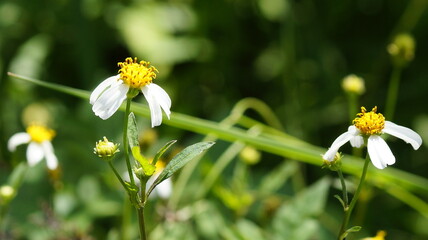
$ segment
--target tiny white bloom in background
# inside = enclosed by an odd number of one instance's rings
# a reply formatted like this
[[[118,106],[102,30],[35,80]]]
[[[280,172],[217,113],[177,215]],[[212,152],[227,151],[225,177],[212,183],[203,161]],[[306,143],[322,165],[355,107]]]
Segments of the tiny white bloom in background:
[[[15,151],[17,146],[23,144],[29,144],[27,150],[26,155],[29,166],[33,166],[39,162],[44,158],[46,159],[47,167],[52,170],[56,169],[58,166],[58,161],[56,156],[55,156],[51,141],[55,135],[55,131],[40,125],[30,125],[26,130],[26,132],[16,133],[9,139],[8,143],[8,147],[9,151]]]
[[[158,197],[164,199],[166,199],[170,197],[172,193],[172,183],[171,178],[167,178],[154,188],[149,197],[149,198],[153,198]],[[146,184],[146,192],[147,192],[154,182],[164,169],[165,168],[165,164],[163,161],[159,160],[156,164],[156,168],[155,172],[148,180]],[[134,180],[137,186],[140,186],[140,180],[137,176],[138,174],[136,170],[134,170],[133,173]],[[130,181],[128,172],[124,172],[122,176],[125,181]]]
[[[353,125],[348,128],[348,131],[342,134],[336,139],[328,150],[323,156],[324,160],[332,161],[335,155],[338,151],[340,147],[349,141],[353,147],[361,147],[364,143],[364,137],[367,137],[367,145],[368,153],[373,164],[377,169],[382,169],[395,163],[395,157],[384,140],[380,135],[386,133],[401,139],[407,143],[411,144],[416,151],[422,144],[422,139],[417,133],[410,129],[385,120],[384,116],[380,113],[376,113],[378,107],[374,107],[371,112],[367,112],[365,108],[361,106],[361,111],[353,121]]]
[[[170,197],[172,192],[172,183],[171,178],[167,178],[154,188],[155,189],[151,192],[150,197],[160,197],[158,198],[166,199]],[[149,179],[146,186],[146,192],[149,188],[165,168],[165,162],[164,162],[160,160],[156,162],[156,170],[155,172]]]
[[[90,97],[90,104],[93,105],[92,109],[96,116],[98,116],[103,120],[107,119],[113,115],[128,96],[129,92],[132,98],[136,92],[137,95],[139,91],[141,91],[148,103],[151,114],[151,127],[159,126],[162,122],[162,109],[169,119],[170,115],[171,100],[168,94],[159,86],[152,82],[156,77],[157,68],[150,66],[150,62],[142,61],[138,62],[136,58],[126,58],[125,62],[119,62],[118,65],[120,68],[118,75],[107,78],[95,88]]]

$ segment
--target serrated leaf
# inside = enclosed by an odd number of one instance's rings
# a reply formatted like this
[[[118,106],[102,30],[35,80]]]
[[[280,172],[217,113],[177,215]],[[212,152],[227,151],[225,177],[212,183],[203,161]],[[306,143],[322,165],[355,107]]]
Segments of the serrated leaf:
[[[152,164],[155,165],[156,165],[156,164],[159,159],[164,153],[166,151],[175,143],[178,141],[176,140],[172,140],[170,141],[163,146],[156,154],[153,160]]]
[[[131,149],[136,146],[139,146],[138,137],[138,130],[135,116],[133,112],[132,111],[129,115],[128,120],[128,127],[127,131],[128,141],[131,148]]]
[[[206,150],[213,146],[216,142],[200,142],[189,146],[175,156],[167,165],[160,175],[156,179],[147,192],[146,195],[148,197],[155,187],[163,181],[170,177],[177,171],[180,169],[191,160]]]

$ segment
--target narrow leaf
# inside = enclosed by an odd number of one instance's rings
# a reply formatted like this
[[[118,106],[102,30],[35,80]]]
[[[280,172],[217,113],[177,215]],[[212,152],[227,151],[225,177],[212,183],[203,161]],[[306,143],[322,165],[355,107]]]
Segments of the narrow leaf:
[[[145,157],[141,155],[139,146],[135,146],[130,150],[132,150],[132,154],[134,158],[135,159],[139,162],[146,176],[150,176],[154,174],[155,170],[155,166],[149,163],[149,162]]]
[[[162,172],[150,187],[146,194],[147,198],[155,187],[163,181],[170,177],[177,171],[180,169],[191,160],[206,150],[213,146],[216,142],[201,142],[192,145],[186,148],[175,156],[168,164]]]
[[[135,146],[139,146],[138,137],[138,130],[135,116],[133,112],[132,111],[129,115],[128,120],[128,127],[127,131],[128,141],[131,148],[131,149],[135,147]]]
[[[334,195],[335,198],[338,199],[344,209],[346,208],[345,203],[339,195]]]
[[[165,152],[166,151],[175,143],[178,141],[176,140],[172,140],[170,141],[163,146],[157,153],[154,158],[152,162],[153,165],[157,165],[156,164],[159,159]]]

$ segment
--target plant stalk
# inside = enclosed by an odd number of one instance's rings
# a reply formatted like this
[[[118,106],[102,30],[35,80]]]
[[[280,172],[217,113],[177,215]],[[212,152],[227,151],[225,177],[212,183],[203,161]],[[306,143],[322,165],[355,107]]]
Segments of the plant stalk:
[[[345,208],[345,213],[344,220],[341,227],[338,237],[338,240],[342,240],[346,237],[345,233],[347,229],[352,211],[355,206],[364,183],[367,172],[368,167],[370,160],[368,153],[367,153],[363,168],[362,174],[360,180],[358,187],[349,205],[349,207]]]

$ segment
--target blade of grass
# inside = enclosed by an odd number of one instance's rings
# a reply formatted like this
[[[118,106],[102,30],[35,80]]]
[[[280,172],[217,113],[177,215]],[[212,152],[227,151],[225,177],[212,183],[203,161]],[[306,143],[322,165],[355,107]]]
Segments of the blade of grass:
[[[215,122],[179,113],[172,112],[170,120],[164,120],[163,124],[205,135],[210,134],[214,134],[220,139],[231,142],[238,141],[251,145],[261,150],[292,159],[318,166],[322,164],[321,156],[327,149],[306,143],[302,141],[292,141],[288,138],[266,133],[261,136],[252,136],[248,134],[243,130],[235,127],[225,128]],[[390,167],[380,171],[370,167],[367,174],[372,175],[368,177],[370,182],[380,188],[385,189],[391,183],[398,185],[409,191],[423,194],[428,196],[428,179]],[[45,82],[11,73],[7,73],[12,77],[18,79],[23,80],[57,91],[88,100],[90,95],[90,91],[81,90],[52,83]],[[363,166],[363,159],[350,156],[345,156],[343,160],[343,172],[357,176],[360,173]],[[136,114],[150,118],[150,111],[146,105],[137,103],[132,103],[131,109]],[[119,109],[124,111],[124,105]]]

